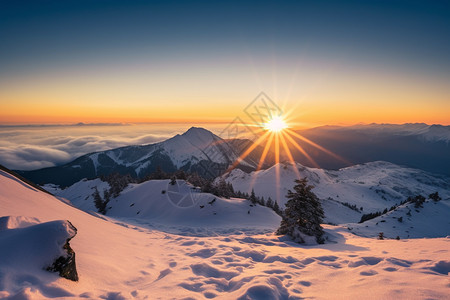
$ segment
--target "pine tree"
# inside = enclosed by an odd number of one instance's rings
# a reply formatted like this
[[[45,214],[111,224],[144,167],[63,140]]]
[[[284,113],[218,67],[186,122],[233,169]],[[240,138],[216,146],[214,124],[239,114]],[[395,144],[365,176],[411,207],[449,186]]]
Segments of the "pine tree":
[[[255,204],[257,203],[257,199],[255,194],[254,189],[252,189],[251,194],[249,200],[253,203],[251,204]]]
[[[189,175],[187,179],[188,182],[197,187],[202,187],[205,183],[207,181],[196,173],[192,173],[194,174]]]
[[[436,192],[429,195],[430,200],[431,199],[435,202],[437,202],[443,199],[439,196],[438,192]]]
[[[109,175],[103,178],[102,180],[108,182],[108,183],[110,187],[107,198],[105,194],[105,201],[108,202],[110,197],[117,198],[121,192],[127,187],[129,183],[136,182],[129,174],[123,175],[120,174],[116,172]]]
[[[156,168],[155,173],[154,171],[151,175],[152,179],[158,179],[156,180],[163,179],[167,176],[166,175],[162,170],[160,166],[158,165]]]
[[[230,183],[231,182],[227,183],[227,188],[229,195],[229,197],[235,197],[236,195],[232,184]]]
[[[419,195],[415,196],[412,200],[412,203],[414,203],[414,207],[417,208],[421,208],[423,207],[423,203],[424,203],[426,199],[425,197],[421,195]]]
[[[100,213],[105,214],[106,212],[106,205],[96,187],[95,190],[93,194],[94,202],[95,206],[98,210]]]
[[[187,178],[187,176],[185,172],[183,171],[185,170],[180,169],[178,170],[174,173],[174,176],[178,179],[182,180],[186,180]]]
[[[211,181],[210,180],[206,180],[202,186],[201,187],[202,192],[207,193],[214,193],[214,189],[215,190],[213,186]]]
[[[274,200],[273,209],[278,215],[281,215],[281,211],[279,206],[276,200],[275,202]]]
[[[223,178],[221,178],[218,183],[216,187],[217,192],[217,196],[228,198],[230,198],[232,195],[231,191],[229,186]]]
[[[305,242],[304,237],[305,235],[314,237],[318,243],[324,243],[323,236],[324,233],[321,224],[324,217],[324,213],[319,198],[310,190],[314,187],[307,184],[307,179],[303,178],[295,181],[294,192],[289,190],[286,196],[287,200],[286,207],[282,216],[282,220],[279,228],[277,234],[290,236],[295,241],[301,243]]]
[[[273,209],[273,199],[272,201],[271,197],[268,197],[266,204],[266,206]]]
[[[263,195],[260,199],[259,197],[259,204],[263,206],[267,205],[266,204],[264,197]]]

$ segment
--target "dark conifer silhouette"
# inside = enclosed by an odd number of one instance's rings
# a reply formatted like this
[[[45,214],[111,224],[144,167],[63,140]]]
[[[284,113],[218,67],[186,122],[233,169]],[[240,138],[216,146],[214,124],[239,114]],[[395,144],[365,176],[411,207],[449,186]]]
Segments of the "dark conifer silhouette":
[[[289,190],[286,196],[288,200],[286,204],[286,208],[283,213],[280,227],[277,232],[277,234],[288,235],[295,241],[301,243],[305,242],[305,236],[313,236],[318,243],[324,243],[323,236],[324,233],[321,224],[324,217],[324,213],[319,198],[310,190],[314,187],[307,184],[307,179],[303,178],[295,181],[294,192]]]

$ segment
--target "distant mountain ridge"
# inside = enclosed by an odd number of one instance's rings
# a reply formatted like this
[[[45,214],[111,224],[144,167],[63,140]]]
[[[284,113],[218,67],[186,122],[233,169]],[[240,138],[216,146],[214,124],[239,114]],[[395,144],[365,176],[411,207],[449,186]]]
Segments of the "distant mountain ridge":
[[[191,172],[195,172],[206,177],[215,177],[219,175],[218,171],[227,169],[229,165],[237,160],[239,152],[227,142],[206,129],[196,127],[192,127],[183,134],[178,134],[171,138],[162,142],[146,145],[128,146],[84,155],[64,165],[30,171],[17,171],[23,176],[39,184],[53,183],[62,186],[68,186],[84,178],[94,178],[102,175],[106,175],[116,172],[142,178],[152,173],[159,167],[166,172],[173,172],[179,169]],[[255,169],[255,164],[250,161],[245,160],[240,163],[239,167],[249,171]]]
[[[102,175],[108,175],[115,172],[132,175],[134,177],[143,177],[155,171],[159,165],[165,172],[173,172],[180,169],[211,178],[221,175],[252,143],[249,139],[224,139],[203,128],[193,127],[185,132],[162,142],[146,145],[135,145],[86,154],[64,165],[29,171],[16,171],[22,176],[39,184],[53,183],[63,187],[68,186],[84,178],[92,179]],[[432,125],[420,123],[398,125],[394,124],[375,124],[346,126],[324,126],[296,131],[302,136],[344,158],[340,160],[295,137],[296,142],[309,154],[316,164],[314,164],[300,152],[295,149],[291,151],[295,161],[309,167],[318,166],[325,169],[336,169],[374,161],[386,161],[396,164],[424,170],[429,172],[450,175],[450,126]],[[264,142],[250,153],[237,167],[247,172],[255,171],[264,147]],[[271,167],[275,162],[272,146],[263,165],[263,169]],[[282,148],[280,152],[281,162],[287,158]]]
[[[430,125],[423,123],[390,124],[379,124],[374,123],[366,125],[356,125],[345,127],[349,130],[357,130],[364,131],[362,130],[379,134],[387,133],[402,136],[417,136],[426,140],[431,141],[441,141],[450,142],[450,126],[446,126],[437,124]]]
[[[327,154],[304,141],[296,139],[298,143],[312,158],[321,168],[330,169],[337,169],[353,165],[375,161],[386,161],[396,164],[424,170],[429,172],[450,175],[450,126],[436,125],[429,125],[422,123],[410,123],[408,124],[376,124],[345,126],[324,126],[297,131],[297,133],[320,145],[345,159],[347,161],[340,160]],[[311,168],[315,165],[299,152],[293,152],[295,161]]]

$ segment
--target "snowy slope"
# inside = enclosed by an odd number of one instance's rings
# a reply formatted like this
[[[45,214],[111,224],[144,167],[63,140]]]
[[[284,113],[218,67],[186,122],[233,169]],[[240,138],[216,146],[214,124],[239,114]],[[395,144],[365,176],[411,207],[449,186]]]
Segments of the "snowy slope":
[[[241,229],[256,227],[271,230],[279,225],[281,218],[274,212],[266,207],[254,206],[247,200],[234,198],[228,199],[217,197],[211,194],[198,192],[191,192],[193,187],[180,179],[175,186],[169,184],[170,180],[151,180],[143,183],[132,185],[124,191],[116,198],[110,201],[107,216],[135,218],[159,224],[172,225],[179,225],[195,227],[206,227],[210,229],[222,230],[237,227],[236,219]],[[163,195],[162,191],[166,191]]]
[[[14,226],[26,226],[38,221],[43,222],[68,219],[78,230],[78,235],[70,242],[76,254],[79,282],[72,282],[42,270],[39,265],[25,266],[12,260],[15,251],[10,251],[0,262],[0,298],[12,296],[18,299],[43,299],[48,298],[71,299],[87,298],[94,299],[297,299],[305,298],[326,299],[356,299],[364,295],[364,299],[392,299],[397,298],[420,299],[428,298],[443,299],[448,296],[448,274],[450,270],[449,251],[450,240],[445,238],[404,240],[386,240],[382,241],[354,236],[346,228],[326,226],[329,244],[305,247],[297,245],[271,234],[248,235],[241,233],[232,233],[225,236],[210,236],[200,237],[170,234],[130,224],[126,219],[99,218],[81,211],[16,179],[7,173],[0,172],[0,212],[6,216],[25,216],[12,219],[0,232],[0,240]],[[12,250],[32,251],[11,243]],[[10,266],[5,266],[5,261],[11,261]],[[239,227],[240,220],[236,218],[235,223]]]
[[[427,196],[431,193],[438,191],[443,199],[450,199],[450,182],[448,177],[434,175],[418,170],[402,167],[386,162],[374,162],[366,164],[357,165],[335,171],[304,167],[298,163],[295,167],[301,177],[307,177],[311,185],[316,187],[312,190],[322,201],[324,207],[327,223],[340,224],[359,221],[362,215],[371,212],[381,211],[403,201],[409,196],[414,196],[420,194]],[[282,207],[286,201],[285,196],[288,190],[292,188],[297,175],[292,164],[279,164],[268,169],[248,174],[236,169],[224,176],[225,180],[233,184],[234,189],[249,193],[253,187],[257,196],[270,197],[277,200]],[[351,210],[341,203],[348,203],[364,210],[360,211]],[[279,184],[277,184],[277,172],[279,172]]]
[[[270,231],[279,225],[281,218],[271,210],[258,205],[254,206],[247,200],[234,198],[226,199],[209,194],[200,192],[190,184],[182,180],[177,180],[175,185],[171,185],[169,180],[152,180],[137,184],[131,184],[116,198],[112,198],[108,205],[107,216],[118,217],[125,217],[141,224],[149,224],[170,226],[174,225],[196,227],[196,234],[201,234],[201,228],[206,227],[209,231],[222,232],[230,230],[230,226],[234,230],[248,230],[252,228],[256,230]],[[99,179],[93,180],[83,180],[65,189],[60,189],[50,185],[44,187],[59,197],[69,199],[74,206],[87,211],[97,212],[92,195],[96,187],[101,194],[110,186]],[[234,220],[239,220],[238,226]]]
[[[371,237],[376,236],[379,232],[383,232],[385,237],[392,238],[416,238],[427,237],[429,238],[450,236],[450,199],[435,202],[432,200],[427,200],[422,207],[417,208],[411,203],[407,203],[398,207],[394,210],[373,219],[364,222],[360,224],[347,224],[351,232],[361,236]]]
[[[95,189],[102,193],[110,188],[108,183],[103,181],[99,179],[89,180],[84,179],[64,189],[62,189],[55,185],[51,184],[44,185],[43,187],[52,194],[62,198],[69,199],[76,207],[86,211],[98,212],[95,207],[93,195]]]

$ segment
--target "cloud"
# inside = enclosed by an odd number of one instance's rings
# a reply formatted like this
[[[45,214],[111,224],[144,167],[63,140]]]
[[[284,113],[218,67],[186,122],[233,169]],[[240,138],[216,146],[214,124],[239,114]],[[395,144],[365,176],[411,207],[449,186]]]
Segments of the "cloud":
[[[106,126],[55,126],[31,128],[29,127],[0,127],[0,164],[12,169],[19,170],[30,170],[59,165],[69,162],[78,157],[88,153],[106,150],[129,145],[136,145],[153,143],[164,140],[172,136],[185,130],[185,128],[170,128],[166,129],[148,125],[143,126]]]

